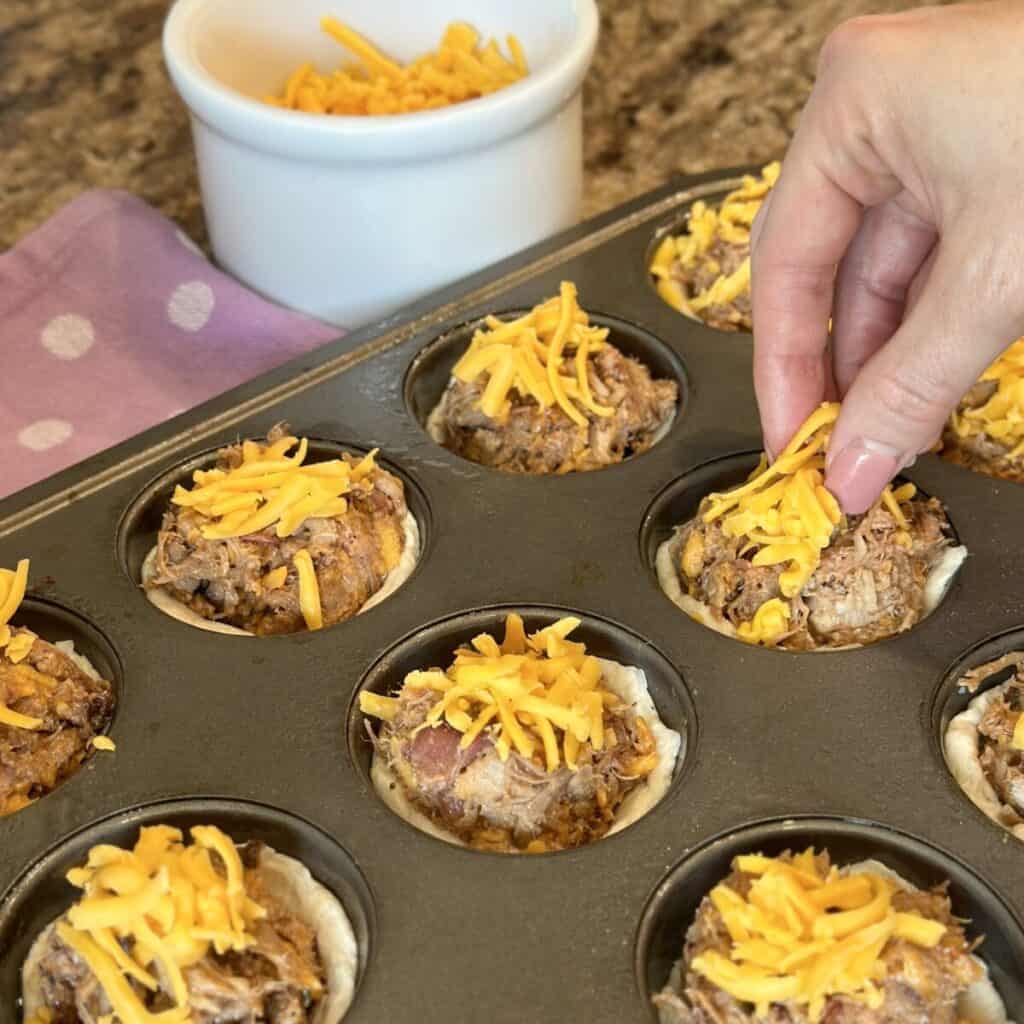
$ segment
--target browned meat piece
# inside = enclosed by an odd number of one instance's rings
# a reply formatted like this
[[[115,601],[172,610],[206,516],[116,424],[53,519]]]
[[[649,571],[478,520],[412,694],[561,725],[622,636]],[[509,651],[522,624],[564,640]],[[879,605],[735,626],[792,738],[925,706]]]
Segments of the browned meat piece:
[[[745,243],[732,243],[716,238],[704,257],[695,266],[685,267],[677,260],[670,268],[671,278],[677,282],[688,300],[705,291],[722,275],[732,275],[749,256],[749,245]],[[729,303],[708,305],[695,314],[710,326],[727,331],[752,331],[752,311],[750,294],[748,290]]]
[[[1024,711],[1024,674],[1018,666],[1016,677],[989,706],[978,726],[979,737],[981,745],[980,762],[987,779],[1002,802],[1024,819],[1024,752],[1011,745],[1015,729]]]
[[[377,755],[384,758],[410,800],[437,823],[472,847],[503,852],[557,850],[581,846],[603,836],[613,824],[616,812],[625,797],[651,772],[657,760],[654,740],[645,722],[626,705],[609,710],[610,725],[616,740],[597,753],[587,744],[581,745],[575,773],[564,765],[548,773],[539,753],[534,761],[512,751],[503,763],[489,737],[483,733],[465,750],[460,749],[461,734],[446,724],[418,729],[437,698],[431,691],[402,690],[396,718],[383,724],[374,739]]]
[[[874,1011],[844,996],[832,996],[826,1003],[822,1019],[825,1024],[957,1024],[956,998],[981,977],[982,970],[970,955],[971,950],[959,921],[953,917],[944,885],[928,892],[897,892],[892,899],[896,911],[916,913],[945,924],[947,931],[939,945],[929,951],[901,940],[890,940],[881,955],[889,971],[884,985],[885,1003]],[[767,1014],[759,1015],[752,1004],[740,1002],[688,967],[698,955],[713,950],[727,956],[732,946],[724,921],[707,895],[699,906],[695,920],[686,933],[681,961],[669,984],[653,998],[661,1024],[808,1024],[806,1009],[792,1003],[772,1003]],[[723,883],[746,897],[752,877],[734,870]]]
[[[588,364],[588,376],[595,400],[616,410],[611,417],[600,417],[587,411],[588,425],[579,427],[557,405],[544,409],[535,400],[510,392],[512,406],[506,423],[499,423],[484,414],[478,407],[488,376],[466,384],[453,378],[443,395],[438,421],[443,433],[443,446],[476,463],[511,472],[535,474],[552,474],[599,469],[649,449],[658,430],[672,418],[678,397],[676,382],[652,380],[648,368],[607,343]]]
[[[0,703],[17,713],[44,720],[40,730],[28,730],[0,724],[0,816],[16,811],[49,792],[79,769],[92,750],[91,741],[107,727],[112,715],[115,699],[111,682],[91,678],[71,658],[51,644],[37,637],[24,660],[15,665],[0,652]]]
[[[909,543],[886,507],[879,503],[862,516],[852,517],[822,553],[820,563],[800,595],[790,601],[792,630],[778,646],[796,650],[870,643],[912,627],[922,617],[926,578],[941,552],[951,541],[951,529],[939,500],[918,497],[910,502]],[[697,577],[689,577],[680,564],[677,569],[684,592],[708,606],[734,626],[751,621],[761,603],[781,595],[777,579],[786,566],[756,567],[751,562],[753,551],[741,553],[745,540],[723,536],[720,519],[704,525],[700,513],[681,530],[680,552],[693,532],[700,532],[703,542],[703,565]]]
[[[292,563],[295,553],[308,549],[316,571],[325,626],[351,618],[382,585],[389,571],[398,564],[405,544],[404,526],[407,510],[402,481],[379,466],[347,495],[349,507],[344,517],[307,519],[295,534],[285,539],[277,538],[274,527],[239,538],[207,540],[200,533],[205,518],[194,509],[172,505],[165,514],[157,545],[157,573],[146,586],[159,587],[203,618],[222,621],[260,635],[292,633],[306,628],[299,604],[297,575]],[[228,470],[241,463],[241,447],[233,446],[219,453],[217,465]],[[270,590],[263,582],[268,572],[283,566],[289,570],[284,585]],[[346,454],[342,457],[353,465],[360,460]]]
[[[293,916],[266,891],[259,868],[250,866],[245,871],[245,892],[268,911],[253,931],[254,943],[243,953],[229,953],[221,957],[212,952],[183,970],[194,1024],[309,1024],[315,1017],[315,1009],[326,982],[313,930]],[[43,997],[54,1014],[53,1024],[98,1024],[98,1018],[111,1009],[94,976],[78,955],[63,944],[54,931],[39,966]],[[139,985],[134,988],[149,1010],[168,1009],[164,996],[148,994]],[[244,861],[254,865],[258,844],[248,844],[242,851]]]

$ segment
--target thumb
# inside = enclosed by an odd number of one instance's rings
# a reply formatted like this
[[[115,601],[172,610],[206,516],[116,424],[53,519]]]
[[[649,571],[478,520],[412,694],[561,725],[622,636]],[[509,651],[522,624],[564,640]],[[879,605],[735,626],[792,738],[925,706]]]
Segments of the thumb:
[[[975,288],[970,286],[972,260],[952,259],[950,248],[940,249],[916,304],[892,338],[865,364],[846,395],[830,443],[826,465],[826,485],[849,515],[863,513],[875,502],[888,482],[920,454],[933,446],[952,410],[990,362],[1015,339],[1022,326],[1008,311],[1006,294],[992,295],[988,281]]]

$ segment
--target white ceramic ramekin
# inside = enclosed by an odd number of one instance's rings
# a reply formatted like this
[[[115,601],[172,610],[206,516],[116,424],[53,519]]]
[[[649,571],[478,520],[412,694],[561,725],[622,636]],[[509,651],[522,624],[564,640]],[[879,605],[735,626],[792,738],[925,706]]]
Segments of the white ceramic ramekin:
[[[597,43],[598,16],[594,0],[178,0],[167,18],[163,40],[167,67],[190,111],[205,211],[214,254],[226,270],[273,300],[349,328],[384,317],[408,301],[496,261],[572,224],[578,218],[582,184],[582,139],[580,87]],[[280,110],[259,101],[266,93],[279,92],[289,73],[307,60],[328,71],[350,56],[319,29],[319,18],[334,14],[403,63],[435,47],[450,20],[468,21],[485,37],[518,36],[531,67],[527,78],[495,94],[441,110],[387,117],[339,117]]]

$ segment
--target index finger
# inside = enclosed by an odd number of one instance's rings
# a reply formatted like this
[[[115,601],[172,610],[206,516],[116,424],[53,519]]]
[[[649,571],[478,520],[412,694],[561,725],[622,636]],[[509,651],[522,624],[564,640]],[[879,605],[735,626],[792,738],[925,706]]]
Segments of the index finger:
[[[814,131],[806,114],[789,152],[752,245],[752,302],[754,329],[754,382],[766,444],[771,452],[779,452],[808,415],[825,398],[828,382],[826,353],[836,267],[860,226],[863,210],[861,203],[833,179],[816,157],[821,150],[828,151],[824,137]]]

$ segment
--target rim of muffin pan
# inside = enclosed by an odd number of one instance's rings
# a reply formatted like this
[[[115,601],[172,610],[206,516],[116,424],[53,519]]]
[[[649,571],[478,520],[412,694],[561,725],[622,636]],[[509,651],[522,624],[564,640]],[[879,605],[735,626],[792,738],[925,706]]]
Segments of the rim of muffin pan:
[[[697,324],[718,335],[752,341],[752,330],[744,327],[726,329],[712,325],[698,315],[691,315],[673,307],[658,293],[655,276],[651,273],[651,266],[655,253],[665,237],[689,234],[689,219],[693,206],[698,202],[713,204],[719,202],[742,182],[742,175],[738,175],[728,184],[718,181],[711,183],[714,187],[689,199],[683,208],[675,210],[669,218],[662,221],[654,230],[644,249],[644,276],[648,289],[657,301],[667,309],[691,323]],[[760,174],[759,168],[745,173]]]
[[[757,464],[762,453],[758,450],[747,450],[710,459],[669,482],[652,500],[642,518],[639,534],[639,553],[649,578],[662,598],[670,603],[680,615],[690,619],[662,590],[657,576],[656,559],[658,548],[671,537],[676,528],[694,518],[702,499],[712,492],[722,492],[744,483]],[[857,647],[835,648],[820,648],[813,651],[798,651],[762,645],[750,645],[721,633],[722,638],[752,648],[771,651],[776,654],[795,656],[826,653],[832,655],[850,654],[897,640],[917,629],[944,606],[957,583],[959,570],[936,608],[908,630]],[[952,542],[956,545],[963,544],[948,508],[943,504],[949,522]],[[925,498],[933,496],[915,484],[917,494]],[[893,483],[914,482],[901,474]],[[716,632],[702,623],[693,622],[705,631]]]
[[[629,320],[587,309],[591,324],[609,329],[608,341],[625,355],[635,358],[649,370],[653,380],[672,380],[677,384],[678,392],[675,414],[667,433],[645,452],[630,455],[618,463],[594,470],[557,474],[512,473],[472,461],[437,443],[427,431],[427,419],[442,397],[450,379],[452,368],[467,348],[475,331],[483,326],[487,315],[507,320],[527,315],[530,308],[516,307],[486,314],[452,327],[424,345],[413,357],[405,373],[402,388],[405,407],[431,444],[461,461],[484,471],[509,476],[545,479],[582,476],[612,470],[650,454],[676,432],[688,414],[692,389],[686,364],[671,347],[649,330]]]
[[[964,803],[990,827],[1013,842],[1016,838],[1003,826],[991,818],[972,801],[953,775],[945,755],[944,745],[946,733],[952,719],[967,708],[971,701],[991,689],[1007,682],[1006,670],[997,672],[974,691],[970,691],[960,685],[961,678],[969,671],[997,658],[1012,652],[1024,652],[1024,627],[1017,626],[1004,630],[978,641],[957,657],[940,679],[933,696],[929,715],[932,750],[951,788]]]
[[[64,879],[68,870],[85,862],[89,848],[100,843],[134,846],[140,827],[166,824],[186,830],[195,825],[216,825],[237,843],[259,839],[279,852],[301,861],[314,877],[340,901],[355,933],[359,955],[354,985],[353,1004],[358,997],[361,984],[375,947],[377,932],[376,910],[373,894],[359,867],[344,847],[307,820],[268,805],[243,800],[197,797],[151,803],[115,813],[79,830],[49,848],[22,873],[0,900],[0,1006],[21,1007],[21,969],[30,947],[42,930],[70,906],[78,892]]]
[[[141,581],[141,568],[146,555],[155,545],[162,520],[176,486],[191,486],[193,471],[212,468],[218,452],[231,442],[225,442],[196,453],[168,468],[149,481],[128,504],[119,521],[116,532],[116,557],[122,571],[138,592],[139,599],[156,614],[180,627],[191,629],[198,628],[174,619],[147,600]],[[419,527],[419,555],[410,575],[398,589],[402,590],[414,580],[422,569],[432,537],[433,512],[425,492],[412,474],[399,466],[381,449],[375,460],[377,465],[399,478],[404,486],[406,503]],[[338,457],[344,452],[361,457],[374,449],[365,445],[307,436],[308,446],[307,465]],[[307,629],[296,632],[257,637],[263,641],[311,634]],[[321,633],[346,625],[348,619],[314,632]],[[228,640],[250,638],[226,634],[216,634]],[[265,438],[251,436],[240,440],[249,439],[265,443]],[[293,436],[306,436],[296,432]]]
[[[675,864],[656,885],[644,904],[634,938],[634,974],[639,995],[646,1005],[649,1021],[658,1020],[651,998],[666,986],[672,966],[682,956],[684,936],[704,896],[729,875],[734,856],[759,852],[774,856],[788,850],[797,853],[812,845],[820,852],[824,847],[839,866],[871,858],[881,862],[921,889],[949,881],[954,916],[968,920],[967,930],[970,937],[986,937],[978,951],[1011,1015],[1024,1015],[1024,978],[1020,974],[1020,964],[1024,962],[1024,926],[998,892],[970,866],[946,850],[906,832],[873,821],[818,815],[800,815],[787,818],[772,818],[740,826],[707,839]]]
[[[115,646],[102,630],[80,613],[49,599],[26,595],[14,615],[10,625],[29,629],[42,639],[52,644],[68,640],[73,641],[76,653],[83,655],[90,661],[100,676],[109,682],[113,689],[114,703],[107,726],[98,735],[113,736],[124,697],[125,683],[123,664]],[[102,760],[117,755],[91,749],[75,772],[33,803],[14,813],[14,817],[30,813],[49,797],[75,784],[77,779]]]
[[[506,616],[514,611],[522,616],[527,634],[569,615],[583,620],[570,639],[586,644],[588,653],[644,671],[649,692],[664,726],[681,733],[681,747],[669,786],[659,802],[621,832],[571,850],[550,851],[530,857],[576,853],[630,831],[677,794],[696,759],[700,736],[699,719],[690,689],[680,671],[656,646],[628,627],[598,615],[556,605],[527,603],[509,603],[456,613],[413,630],[387,648],[362,676],[348,707],[346,721],[347,744],[350,761],[375,801],[396,817],[379,796],[371,778],[371,759],[373,748],[367,732],[367,717],[359,710],[359,695],[365,691],[389,695],[396,692],[407,674],[412,670],[448,667],[455,650],[483,632],[501,637]],[[505,858],[507,853],[472,849],[429,836],[432,841],[457,852]],[[424,836],[420,829],[400,818],[401,825]]]

